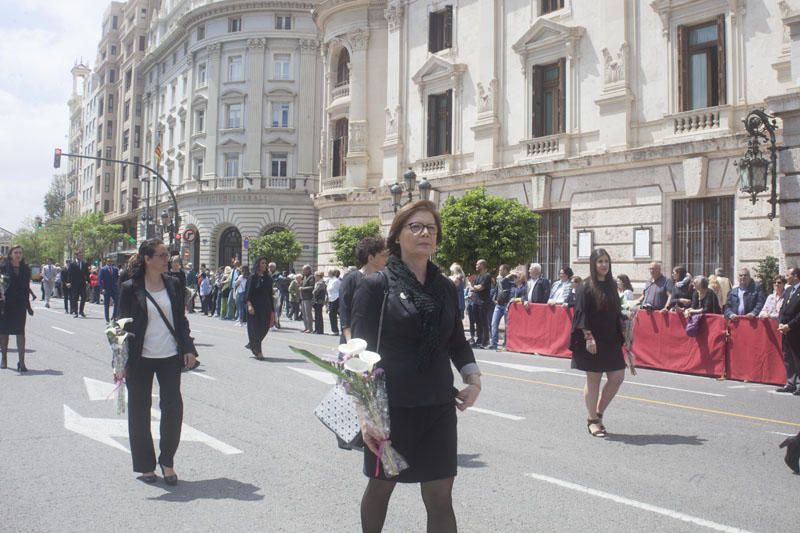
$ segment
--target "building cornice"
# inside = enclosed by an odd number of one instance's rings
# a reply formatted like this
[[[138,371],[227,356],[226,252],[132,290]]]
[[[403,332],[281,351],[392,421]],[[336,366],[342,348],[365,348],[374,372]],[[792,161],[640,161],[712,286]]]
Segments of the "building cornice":
[[[380,4],[385,8],[386,1],[376,2],[372,0],[323,0],[312,12],[312,18],[319,28],[323,28],[331,16],[339,12],[353,9],[375,7],[374,4]]]

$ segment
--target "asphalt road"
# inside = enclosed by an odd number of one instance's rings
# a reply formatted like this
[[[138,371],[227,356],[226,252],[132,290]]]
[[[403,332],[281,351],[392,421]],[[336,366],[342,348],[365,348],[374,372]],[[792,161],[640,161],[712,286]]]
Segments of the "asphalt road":
[[[283,320],[286,329],[268,335],[265,347],[266,362],[258,362],[243,349],[247,333],[231,323],[192,314],[191,322],[203,366],[183,375],[184,435],[175,463],[181,480],[177,487],[139,483],[131,469],[124,415],[117,415],[110,393],[110,353],[103,335],[102,307],[87,305],[89,319],[72,319],[56,299],[50,311],[35,303],[36,315],[28,320],[28,373],[22,376],[12,369],[0,371],[0,531],[244,531],[359,532],[359,500],[365,484],[359,453],[338,450],[332,435],[313,417],[313,408],[329,388],[324,373],[288,350],[290,343],[320,353],[334,349],[336,337],[300,334],[300,323]],[[459,470],[453,498],[461,532],[505,531],[782,531],[795,524],[800,480],[785,467],[777,444],[800,429],[800,397],[772,393],[774,387],[641,370],[627,381],[604,418],[611,436],[601,440],[588,435],[582,403],[582,374],[569,369],[569,360],[512,353],[477,351],[483,374],[483,392],[475,409],[459,415]],[[417,486],[398,486],[390,503],[385,532],[425,531],[425,513]],[[10,352],[9,367],[16,367],[16,351]]]

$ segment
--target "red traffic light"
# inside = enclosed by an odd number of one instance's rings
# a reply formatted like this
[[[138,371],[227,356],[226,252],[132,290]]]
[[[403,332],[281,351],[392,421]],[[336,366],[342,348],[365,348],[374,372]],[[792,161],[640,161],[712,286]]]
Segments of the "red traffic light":
[[[54,159],[54,168],[60,168],[62,151],[60,148],[55,148]]]

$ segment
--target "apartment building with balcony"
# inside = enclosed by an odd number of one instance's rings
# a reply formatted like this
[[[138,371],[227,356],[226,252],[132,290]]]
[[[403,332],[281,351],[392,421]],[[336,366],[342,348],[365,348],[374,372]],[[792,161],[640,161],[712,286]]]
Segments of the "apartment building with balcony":
[[[70,120],[69,125],[67,152],[81,154],[83,150],[84,120],[84,105],[92,69],[82,63],[76,63],[71,70],[73,81],[72,93],[68,102],[69,116]],[[70,158],[61,161],[67,168],[65,187],[65,214],[72,216],[81,213],[80,205],[82,169],[85,163],[83,159]]]

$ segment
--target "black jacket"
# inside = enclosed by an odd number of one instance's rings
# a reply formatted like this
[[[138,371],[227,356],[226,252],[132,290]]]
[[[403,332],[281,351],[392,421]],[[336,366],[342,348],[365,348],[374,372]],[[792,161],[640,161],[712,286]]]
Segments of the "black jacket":
[[[76,260],[69,263],[67,278],[67,282],[71,284],[72,287],[77,288],[81,288],[89,284],[89,266],[88,262],[84,260],[81,267]]]
[[[130,279],[122,284],[119,309],[119,318],[134,318],[133,322],[126,325],[125,329],[136,336],[129,338],[129,354],[128,365],[132,364],[141,357],[144,339],[148,324],[147,301],[143,279]],[[161,274],[168,294],[171,305],[173,321],[178,349],[178,356],[188,353],[198,355],[191,335],[189,323],[185,314],[184,296],[180,289],[178,280],[165,274]]]
[[[455,394],[451,361],[459,371],[469,364],[475,362],[474,354],[465,337],[453,284],[444,275],[439,275],[431,282],[443,285],[442,291],[445,295],[442,304],[439,347],[430,366],[422,370],[418,370],[417,350],[421,343],[422,327],[420,318],[409,297],[403,295],[391,273],[386,269],[380,272],[367,276],[359,284],[354,295],[350,325],[353,338],[361,338],[367,341],[369,350],[376,351],[379,323],[385,288],[388,289],[379,353],[382,359],[379,364],[385,371],[390,406],[409,407],[440,405],[453,401]]]

